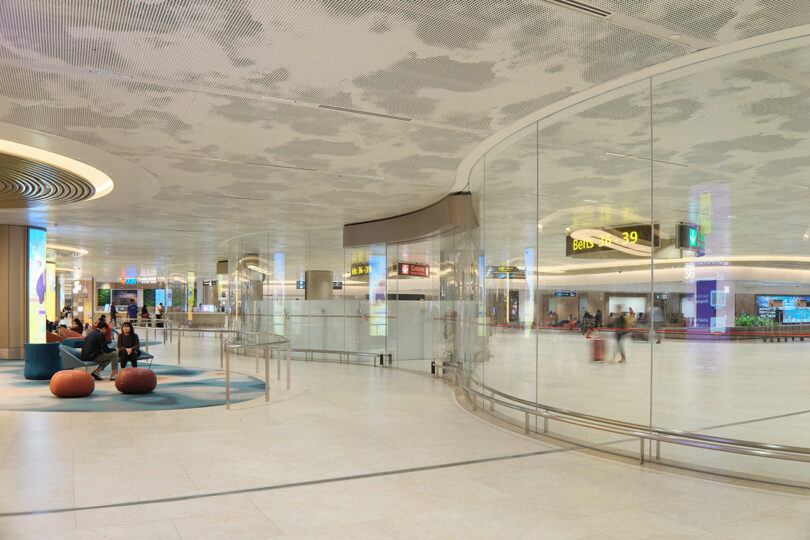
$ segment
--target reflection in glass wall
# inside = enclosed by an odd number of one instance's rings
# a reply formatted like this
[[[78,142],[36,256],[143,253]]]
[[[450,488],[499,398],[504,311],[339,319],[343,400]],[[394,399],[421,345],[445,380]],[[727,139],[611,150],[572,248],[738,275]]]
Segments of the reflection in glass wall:
[[[483,388],[541,404],[634,424],[643,430],[653,426],[770,443],[810,447],[810,398],[805,390],[810,374],[803,359],[810,351],[810,224],[802,222],[810,185],[806,179],[810,166],[810,91],[801,82],[810,70],[810,44],[796,40],[762,52],[750,50],[621,87],[536,122],[497,144],[471,170],[469,187],[475,197],[487,271],[481,287],[488,339],[483,369],[473,369],[471,380]],[[810,481],[810,469],[799,464],[667,445],[665,452],[670,459],[779,476],[791,480]],[[554,423],[554,433],[613,448],[638,450],[638,440],[628,444],[611,434]],[[502,416],[524,419],[505,408]]]
[[[277,232],[235,239],[230,246],[231,309],[239,326],[286,334],[298,350],[336,350],[393,355],[394,366],[426,371],[434,361],[454,368],[462,385],[535,404],[620,421],[644,431],[655,427],[810,448],[810,399],[806,390],[810,373],[803,359],[810,351],[810,221],[803,215],[810,189],[810,91],[803,82],[810,73],[810,44],[796,39],[762,51],[752,49],[623,86],[539,120],[505,138],[478,159],[468,176],[474,214],[472,224],[408,243],[342,248],[338,231],[310,231],[280,241]],[[783,479],[810,481],[810,467],[667,445],[664,456],[672,459],[765,474]],[[638,451],[638,441],[558,422],[550,426],[556,435],[616,450]],[[332,299],[307,299],[307,271],[332,271],[334,289]],[[523,413],[499,408],[495,413],[523,426]]]

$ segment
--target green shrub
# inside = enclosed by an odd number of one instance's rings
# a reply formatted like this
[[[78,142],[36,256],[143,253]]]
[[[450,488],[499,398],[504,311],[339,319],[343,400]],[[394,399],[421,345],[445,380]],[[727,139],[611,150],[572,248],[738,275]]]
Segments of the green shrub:
[[[773,319],[757,316],[752,316],[744,313],[737,319],[736,326],[744,327],[767,326],[772,326],[776,325],[776,321]]]

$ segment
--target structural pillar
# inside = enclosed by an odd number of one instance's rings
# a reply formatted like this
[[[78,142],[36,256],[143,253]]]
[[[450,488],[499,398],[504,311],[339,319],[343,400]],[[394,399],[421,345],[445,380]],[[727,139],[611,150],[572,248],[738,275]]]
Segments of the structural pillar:
[[[0,359],[24,359],[24,344],[28,342],[45,342],[46,293],[47,285],[45,243],[45,233],[43,229],[14,225],[0,225]]]
[[[331,300],[333,296],[332,272],[323,270],[309,270],[305,272],[306,285],[305,294],[305,300]]]

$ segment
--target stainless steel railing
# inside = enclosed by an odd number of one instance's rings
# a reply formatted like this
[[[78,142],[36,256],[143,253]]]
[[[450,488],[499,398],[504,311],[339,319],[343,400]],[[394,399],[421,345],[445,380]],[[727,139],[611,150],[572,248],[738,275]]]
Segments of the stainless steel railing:
[[[469,378],[480,390],[465,383],[457,363],[443,366],[445,372],[453,375],[457,383],[466,393],[474,410],[478,410],[478,400],[483,404],[489,402],[491,412],[497,406],[524,413],[524,431],[527,435],[531,430],[530,416],[543,417],[543,433],[549,433],[549,419],[582,427],[600,430],[638,438],[640,445],[640,463],[645,463],[645,441],[649,441],[649,457],[653,454],[652,441],[656,442],[655,459],[660,460],[662,442],[732,453],[785,460],[810,462],[810,448],[775,444],[728,438],[626,422],[572,411],[515,397],[480,383],[472,377]]]
[[[145,351],[148,352],[150,329],[157,333],[162,331],[164,344],[168,335],[177,341],[177,364],[181,366],[182,348],[182,336],[188,332],[195,334],[219,334],[220,368],[225,369],[226,385],[226,408],[230,410],[230,351],[251,350],[255,352],[256,362],[256,372],[259,372],[259,355],[262,350],[264,354],[265,382],[265,401],[269,401],[269,361],[274,349],[276,353],[276,364],[277,380],[281,381],[281,368],[282,348],[286,343],[286,389],[290,391],[291,383],[291,343],[288,337],[269,333],[226,329],[222,328],[191,328],[170,326],[170,320],[162,319],[164,325],[159,327],[138,325],[133,324],[133,328],[145,330]],[[225,341],[225,335],[236,336],[231,341]]]

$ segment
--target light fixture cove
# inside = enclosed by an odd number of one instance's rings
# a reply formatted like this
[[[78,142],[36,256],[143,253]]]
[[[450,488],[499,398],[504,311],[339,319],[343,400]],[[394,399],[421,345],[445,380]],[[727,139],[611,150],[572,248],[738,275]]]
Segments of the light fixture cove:
[[[89,182],[94,187],[94,195],[86,200],[98,199],[108,194],[113,190],[114,184],[111,178],[103,172],[87,164],[60,154],[7,140],[0,139],[0,152],[22,158],[43,163],[74,174]]]

